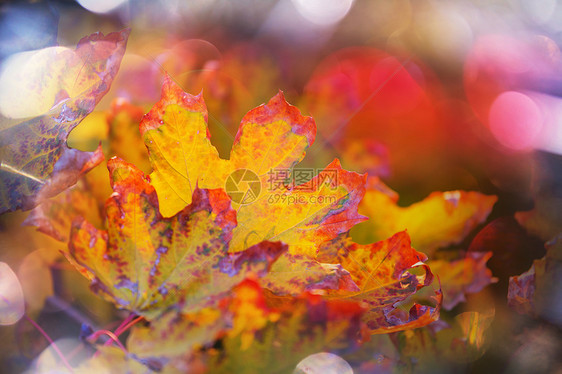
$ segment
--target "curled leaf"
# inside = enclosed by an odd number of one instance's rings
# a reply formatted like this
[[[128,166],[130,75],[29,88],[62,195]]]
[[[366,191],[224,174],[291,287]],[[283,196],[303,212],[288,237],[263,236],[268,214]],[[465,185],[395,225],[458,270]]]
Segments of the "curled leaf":
[[[365,218],[357,213],[357,206],[364,193],[365,176],[344,170],[337,159],[316,175],[310,174],[301,183],[294,179],[288,183],[283,179],[296,172],[293,168],[305,155],[305,150],[314,142],[316,127],[313,118],[300,115],[299,110],[288,104],[280,92],[267,103],[252,110],[243,118],[228,160],[221,159],[211,142],[207,124],[207,112],[202,98],[187,94],[168,77],[162,88],[162,98],[143,119],[140,126],[152,166],[151,181],[160,199],[160,211],[166,217],[182,209],[191,201],[191,192],[196,185],[202,188],[225,188],[233,200],[239,225],[233,229],[230,252],[241,251],[264,240],[278,240],[288,244],[290,252],[275,263],[264,281],[267,287],[282,294],[298,294],[308,289],[337,287],[340,283],[352,286],[347,272],[315,261],[317,245],[346,231]]]
[[[509,281],[508,296],[508,305],[521,314],[527,314],[536,318],[539,317],[557,325],[562,327],[562,293],[559,286],[562,276],[562,235],[560,235],[547,243],[547,253],[543,258],[536,260],[528,271],[518,276],[510,277]]]
[[[69,133],[76,126],[90,113],[109,89],[112,81],[117,73],[121,59],[124,53],[129,31],[125,30],[105,36],[99,33],[93,34],[80,40],[75,51],[67,51],[51,55],[46,68],[49,79],[48,87],[59,89],[49,105],[53,107],[47,113],[22,122],[12,120],[2,119],[0,126],[0,213],[20,209],[30,209],[45,199],[57,194],[75,183],[79,177],[99,163],[104,158],[100,147],[94,152],[83,152],[68,148],[66,142]]]
[[[423,254],[418,252],[411,247],[409,235],[405,232],[399,232],[388,239],[368,245],[361,245],[353,242],[347,237],[341,237],[331,242],[324,244],[319,250],[319,260],[338,263],[350,272],[352,279],[359,289],[354,291],[332,290],[327,292],[327,296],[333,298],[343,298],[365,303],[367,308],[363,318],[372,334],[387,333],[426,325],[438,319],[442,300],[441,290],[434,291],[433,299],[434,305],[423,305],[415,303],[409,307],[401,304],[419,290],[432,284],[433,280],[433,275],[429,267],[423,263],[428,258]]]

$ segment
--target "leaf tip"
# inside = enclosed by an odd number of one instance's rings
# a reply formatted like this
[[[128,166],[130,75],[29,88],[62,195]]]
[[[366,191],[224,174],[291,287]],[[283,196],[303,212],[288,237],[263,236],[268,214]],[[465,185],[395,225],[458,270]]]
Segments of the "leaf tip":
[[[317,127],[314,119],[310,116],[304,116],[299,109],[286,101],[285,96],[282,90],[279,90],[277,94],[271,98],[267,104],[260,106],[248,113],[257,112],[256,114],[264,112],[271,116],[279,116],[290,124],[294,133],[298,135],[305,136],[307,139],[308,147],[314,143],[316,137]]]

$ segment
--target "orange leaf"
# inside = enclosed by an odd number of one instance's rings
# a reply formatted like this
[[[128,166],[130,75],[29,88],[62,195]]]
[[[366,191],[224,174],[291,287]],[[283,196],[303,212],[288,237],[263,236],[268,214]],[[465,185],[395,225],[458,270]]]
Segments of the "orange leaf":
[[[234,231],[231,252],[239,251],[252,244],[269,239],[281,240],[291,245],[298,243],[303,249],[290,249],[295,253],[314,253],[317,242],[333,238],[339,233],[344,232],[363,219],[355,210],[363,192],[364,177],[343,170],[337,160],[298,191],[270,186],[270,191],[280,196],[277,200],[265,191],[272,170],[289,170],[303,158],[308,147],[314,141],[316,127],[312,117],[303,117],[296,108],[288,104],[280,92],[268,103],[252,110],[243,118],[228,160],[220,159],[217,150],[212,146],[206,124],[207,112],[201,96],[194,97],[184,92],[168,78],[164,83],[161,100],[144,118],[140,126],[154,171],[151,175],[151,180],[162,202],[160,209],[164,217],[175,214],[191,201],[191,194],[196,185],[202,188],[224,188],[229,192],[228,177],[238,169],[250,170],[255,179],[250,182],[259,185],[254,201],[247,203],[231,194],[240,224]],[[288,204],[288,196],[299,197],[305,201],[301,204]],[[320,195],[323,202],[309,200]],[[337,181],[330,180],[328,175],[337,175]],[[312,189],[308,188],[314,183],[318,184]]]
[[[366,303],[367,310],[363,318],[372,334],[386,333],[424,326],[438,319],[442,298],[441,290],[436,290],[434,296],[435,306],[415,304],[408,309],[401,305],[419,290],[432,284],[433,274],[427,265],[422,263],[428,258],[423,254],[414,250],[411,246],[409,235],[405,232],[399,232],[388,239],[368,245],[362,245],[352,242],[348,237],[341,237],[323,245],[319,250],[319,260],[339,263],[346,269],[350,271],[351,277],[359,289],[355,291],[333,290],[327,292],[327,296],[333,298],[343,298]]]
[[[119,159],[111,159],[108,164],[112,180],[113,193],[106,203],[107,231],[97,229],[84,220],[76,220],[73,225],[67,258],[92,282],[92,289],[117,305],[149,318],[154,318],[172,306],[185,312],[209,306],[250,273],[262,276],[281,253],[286,250],[286,246],[278,242],[262,242],[237,254],[228,254],[228,248],[236,222],[236,215],[226,194],[220,190],[195,189],[191,204],[170,218],[162,217],[158,208],[159,204],[156,192],[144,174],[133,166]]]
[[[355,240],[362,243],[367,243],[384,239],[399,231],[407,230],[411,237],[413,245],[418,249],[430,255],[437,248],[459,243],[471,231],[486,219],[498,197],[484,195],[477,192],[456,191],[442,192],[434,192],[422,201],[406,207],[397,206],[398,195],[381,182],[378,178],[370,178],[368,184],[366,194],[359,207],[359,212],[369,217],[369,221],[361,223],[352,231],[352,235]]]
[[[325,289],[329,284],[349,284],[348,275],[344,270],[321,265],[314,260],[318,243],[332,239],[364,219],[357,211],[357,206],[364,193],[365,176],[343,170],[337,159],[305,183],[272,183],[272,174],[290,171],[304,156],[306,150],[315,138],[316,127],[312,118],[302,116],[298,109],[288,104],[280,92],[266,104],[252,110],[243,118],[228,160],[221,159],[211,142],[207,124],[207,112],[201,96],[188,95],[167,77],[162,88],[162,98],[142,120],[140,126],[154,171],[151,174],[151,181],[160,199],[160,210],[164,218],[175,214],[190,203],[192,190],[197,186],[201,188],[223,188],[231,195],[239,224],[233,231],[230,252],[238,252],[264,240],[279,240],[289,245],[290,254],[274,265],[266,281],[266,286],[284,293],[297,294],[315,285]]]

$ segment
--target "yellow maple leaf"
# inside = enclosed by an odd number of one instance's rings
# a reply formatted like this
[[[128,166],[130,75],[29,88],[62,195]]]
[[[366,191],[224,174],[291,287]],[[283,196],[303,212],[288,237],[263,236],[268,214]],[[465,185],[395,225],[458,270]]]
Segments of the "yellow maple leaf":
[[[176,213],[190,203],[193,189],[197,186],[201,188],[225,188],[232,198],[239,224],[234,231],[230,251],[235,252],[266,239],[280,240],[290,245],[290,251],[314,257],[317,243],[334,238],[339,233],[348,231],[354,224],[363,220],[355,209],[363,193],[364,176],[343,170],[337,159],[305,184],[272,185],[272,172],[289,171],[304,157],[306,149],[314,142],[316,128],[313,118],[300,115],[298,109],[288,104],[280,92],[266,104],[252,110],[243,118],[228,160],[221,159],[211,142],[207,126],[207,111],[201,96],[193,96],[186,93],[169,78],[163,84],[162,98],[141,121],[140,129],[149,152],[150,161],[154,169],[150,177],[161,202],[160,207],[163,216],[167,217]],[[240,187],[241,191],[232,191],[236,187]]]
[[[352,232],[353,239],[361,243],[369,243],[385,239],[397,232],[407,229],[414,247],[429,255],[437,248],[458,243],[464,239],[467,234],[486,219],[497,200],[497,196],[491,196],[471,191],[432,192],[426,199],[406,207],[397,206],[398,195],[377,178],[370,178],[365,196],[359,207],[359,212],[368,217],[368,221],[360,223]]]

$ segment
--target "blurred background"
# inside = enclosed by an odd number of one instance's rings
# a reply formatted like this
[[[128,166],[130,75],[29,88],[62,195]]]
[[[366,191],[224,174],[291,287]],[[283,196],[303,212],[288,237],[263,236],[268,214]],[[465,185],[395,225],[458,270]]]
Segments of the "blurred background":
[[[558,0],[379,0],[111,0],[3,1],[0,5],[0,112],[11,119],[34,115],[33,97],[18,97],[19,85],[32,84],[34,75],[21,73],[25,63],[45,48],[57,45],[73,48],[82,37],[98,31],[105,33],[131,27],[127,51],[115,82],[94,113],[70,135],[69,146],[90,151],[102,140],[106,150],[112,147],[107,141],[108,129],[99,118],[112,108],[114,99],[122,98],[146,111],[159,99],[162,76],[167,73],[189,93],[202,93],[208,107],[212,141],[226,158],[243,114],[283,90],[288,101],[316,120],[319,135],[304,161],[305,166],[323,167],[337,156],[346,169],[381,177],[400,196],[399,205],[406,206],[424,198],[433,191],[474,190],[500,197],[487,222],[458,246],[468,251],[493,251],[488,266],[499,281],[459,308],[478,308],[481,303],[493,304],[497,314],[489,332],[487,349],[476,361],[458,366],[436,367],[434,372],[500,373],[561,372],[561,319],[520,315],[506,306],[509,277],[526,272],[545,252],[544,243],[562,231],[562,5]],[[60,267],[49,269],[56,295],[35,315],[53,338],[75,337],[84,319],[95,325],[110,323],[115,313],[108,304],[88,298],[86,281]],[[0,217],[0,259],[17,269],[23,264],[47,262],[36,250],[61,245],[20,225],[26,213],[13,213]],[[30,340],[27,324],[8,328],[0,327],[0,335],[17,342],[2,352],[5,372],[21,372],[45,347],[40,338]],[[562,298],[559,285],[550,294],[554,306]],[[100,188],[99,196],[110,196],[109,184]],[[30,82],[12,79],[15,71]],[[61,323],[76,311],[73,323]],[[76,276],[72,281],[58,279]]]

